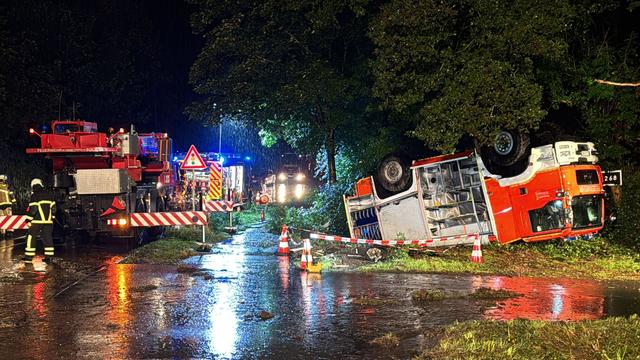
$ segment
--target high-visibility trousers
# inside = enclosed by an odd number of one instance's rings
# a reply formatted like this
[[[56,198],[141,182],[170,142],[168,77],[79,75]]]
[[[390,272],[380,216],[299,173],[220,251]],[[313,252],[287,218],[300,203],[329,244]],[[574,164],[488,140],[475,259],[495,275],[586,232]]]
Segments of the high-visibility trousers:
[[[53,224],[42,224],[32,223],[29,229],[25,249],[25,262],[31,262],[32,258],[36,255],[36,250],[37,242],[41,241],[44,248],[44,256],[49,257],[54,256],[53,231]]]

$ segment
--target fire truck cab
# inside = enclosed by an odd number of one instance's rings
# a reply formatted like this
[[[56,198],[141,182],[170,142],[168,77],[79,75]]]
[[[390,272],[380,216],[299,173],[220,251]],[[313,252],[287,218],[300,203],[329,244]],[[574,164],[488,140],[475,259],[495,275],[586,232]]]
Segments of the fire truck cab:
[[[373,177],[368,177],[357,182],[354,196],[345,196],[345,204],[351,237],[374,239],[433,239],[429,246],[441,246],[470,243],[475,239],[471,234],[479,234],[483,241],[498,241],[503,244],[521,240],[529,242],[580,236],[589,236],[596,233],[603,227],[604,205],[602,176],[593,142],[582,143],[564,141],[531,149],[528,167],[524,172],[514,177],[504,178],[488,173],[481,158],[472,151],[435,157],[414,161],[411,167],[412,184],[409,189],[383,199],[377,196]]]

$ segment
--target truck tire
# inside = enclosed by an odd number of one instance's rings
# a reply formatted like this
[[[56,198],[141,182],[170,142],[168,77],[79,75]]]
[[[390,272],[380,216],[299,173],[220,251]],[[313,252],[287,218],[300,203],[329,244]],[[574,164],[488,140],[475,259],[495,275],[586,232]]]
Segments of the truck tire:
[[[406,156],[398,154],[387,154],[379,164],[374,175],[374,179],[376,186],[376,191],[379,198],[385,198],[406,190],[411,186],[412,182],[410,166],[410,163]]]
[[[136,239],[138,244],[140,245],[154,241],[160,239],[164,234],[165,230],[165,226],[154,226],[152,227],[148,227],[138,228],[134,229],[134,236]],[[164,198],[161,196],[155,196],[156,201],[152,207],[156,210],[153,212],[164,212],[166,209],[166,204]],[[147,212],[147,206],[145,202],[138,199],[136,207],[136,212]]]
[[[502,130],[496,137],[493,143],[487,146],[481,147],[481,155],[484,163],[488,170],[493,174],[507,177],[519,174],[526,169],[528,162],[528,158],[530,146],[530,138],[528,134],[523,133],[513,130]]]

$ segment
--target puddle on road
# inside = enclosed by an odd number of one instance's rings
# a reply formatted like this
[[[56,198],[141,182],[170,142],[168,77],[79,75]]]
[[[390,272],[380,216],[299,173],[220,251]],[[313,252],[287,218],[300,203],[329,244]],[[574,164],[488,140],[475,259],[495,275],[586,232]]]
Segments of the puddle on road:
[[[421,274],[302,273],[294,269],[292,259],[274,256],[277,246],[277,237],[264,233],[262,229],[251,229],[215,246],[212,253],[193,257],[186,262],[197,266],[211,278],[176,272],[175,267],[115,264],[112,260],[106,270],[76,286],[60,297],[51,298],[60,285],[48,280],[15,283],[0,283],[0,348],[26,355],[35,354],[46,357],[185,358],[268,358],[272,357],[295,358],[355,358],[410,357],[433,342],[430,332],[453,322],[483,318],[505,320],[518,318],[556,320],[574,320],[595,319],[611,315],[629,315],[640,311],[640,283],[612,283],[565,279],[545,279],[463,275]],[[461,297],[482,288],[513,290],[521,296],[500,301],[489,307],[485,303]],[[410,294],[421,289],[440,289],[459,298],[432,302],[421,308],[413,304]],[[381,349],[370,345],[370,341],[386,333],[394,333],[400,338],[400,346],[393,349]],[[263,309],[275,316],[264,321],[258,316]]]

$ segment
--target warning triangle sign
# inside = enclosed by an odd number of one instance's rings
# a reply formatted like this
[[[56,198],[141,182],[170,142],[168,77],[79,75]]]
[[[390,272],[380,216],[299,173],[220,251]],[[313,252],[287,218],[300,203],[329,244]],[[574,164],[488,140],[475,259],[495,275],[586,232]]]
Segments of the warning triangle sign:
[[[191,145],[181,165],[181,170],[198,170],[207,168],[207,166],[198,152],[194,145]]]

